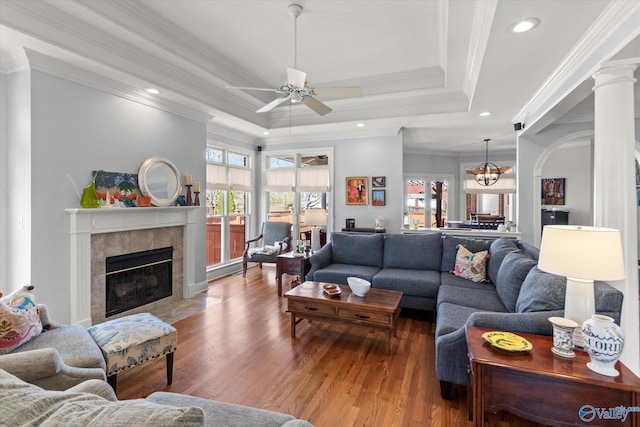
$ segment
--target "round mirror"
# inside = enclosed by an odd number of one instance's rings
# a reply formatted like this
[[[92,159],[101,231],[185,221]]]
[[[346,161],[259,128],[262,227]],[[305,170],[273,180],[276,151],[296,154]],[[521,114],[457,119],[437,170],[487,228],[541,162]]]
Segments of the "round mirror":
[[[138,184],[143,195],[151,197],[151,203],[156,206],[173,206],[181,191],[180,178],[180,173],[174,164],[168,160],[156,157],[152,157],[144,161],[139,170],[138,179]]]

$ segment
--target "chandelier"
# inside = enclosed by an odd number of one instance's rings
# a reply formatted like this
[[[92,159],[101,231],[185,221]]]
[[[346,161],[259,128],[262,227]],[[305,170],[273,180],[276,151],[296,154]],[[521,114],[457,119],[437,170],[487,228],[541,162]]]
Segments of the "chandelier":
[[[488,143],[491,139],[485,139],[484,141],[486,145],[485,158],[485,162],[479,165],[473,170],[474,178],[478,184],[485,186],[490,186],[495,184],[499,179],[501,174],[503,173],[499,167],[492,163],[488,162]]]

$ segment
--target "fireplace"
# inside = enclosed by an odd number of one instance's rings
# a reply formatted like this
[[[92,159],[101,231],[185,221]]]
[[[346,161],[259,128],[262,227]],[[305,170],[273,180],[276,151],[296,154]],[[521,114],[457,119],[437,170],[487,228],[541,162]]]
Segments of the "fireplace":
[[[172,284],[172,295],[137,308],[125,311],[111,318],[142,312],[152,312],[183,298],[190,298],[207,289],[207,280],[195,282],[197,266],[195,220],[198,207],[189,207],[169,207],[106,209],[67,209],[70,221],[70,278],[71,300],[70,322],[87,327],[105,321],[106,269],[106,258],[126,254],[167,247],[173,247]]]
[[[172,295],[173,246],[156,249],[107,257],[105,262],[106,266],[106,307],[105,318],[134,308],[139,307]]]

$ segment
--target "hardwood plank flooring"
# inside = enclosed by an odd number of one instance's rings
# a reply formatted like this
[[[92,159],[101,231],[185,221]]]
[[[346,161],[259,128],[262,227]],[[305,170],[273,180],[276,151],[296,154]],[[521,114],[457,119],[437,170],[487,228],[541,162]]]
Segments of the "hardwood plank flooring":
[[[169,391],[292,414],[319,426],[472,426],[466,418],[466,395],[462,387],[456,400],[444,402],[440,397],[439,384],[435,374],[434,325],[423,316],[402,314],[398,322],[398,337],[392,339],[392,355],[385,356],[386,337],[383,332],[345,325],[306,320],[298,326],[298,335],[295,339],[290,337],[290,315],[286,312],[287,300],[277,296],[274,267],[264,265],[264,269],[250,268],[245,279],[240,275],[226,277],[210,283],[208,295],[218,302],[173,324],[178,329],[178,348],[175,355],[172,386],[166,386],[165,362],[163,358],[118,375],[118,398],[125,399],[144,397],[156,391]],[[500,414],[489,417],[487,425],[493,427],[532,427],[538,425],[507,414]],[[290,279],[285,276],[284,289],[288,290]]]

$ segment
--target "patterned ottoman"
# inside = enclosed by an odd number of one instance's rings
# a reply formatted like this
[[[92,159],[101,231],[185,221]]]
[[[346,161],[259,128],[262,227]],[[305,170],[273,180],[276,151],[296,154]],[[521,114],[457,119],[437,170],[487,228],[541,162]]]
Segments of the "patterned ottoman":
[[[92,326],[87,330],[101,349],[107,365],[107,379],[115,393],[117,382],[117,373],[142,364],[147,361],[166,355],[167,384],[172,384],[173,358],[177,343],[177,332],[175,328],[149,313],[141,313],[127,316]]]

